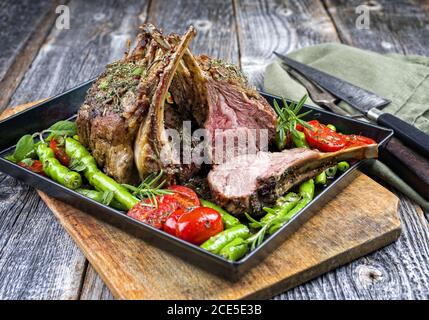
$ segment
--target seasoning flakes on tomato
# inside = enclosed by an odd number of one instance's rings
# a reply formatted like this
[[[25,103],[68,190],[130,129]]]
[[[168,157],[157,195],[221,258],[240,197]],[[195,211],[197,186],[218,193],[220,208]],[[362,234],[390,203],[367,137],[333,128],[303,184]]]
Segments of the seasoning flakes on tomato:
[[[351,134],[349,135],[344,135],[344,138],[346,142],[345,148],[349,148],[367,145],[374,144],[376,144],[376,140],[375,142],[373,139],[363,136]]]
[[[175,198],[170,195],[165,195],[161,196],[157,196],[157,203],[153,203],[148,199],[143,200],[136,204],[133,208],[128,211],[128,216],[132,217],[138,220],[151,225],[156,228],[161,229],[164,223],[171,214],[176,211],[179,207],[179,203]]]
[[[191,189],[183,186],[177,185],[173,185],[168,188],[168,189],[173,191],[172,197],[173,197],[177,200],[181,207],[186,209],[189,208],[196,207],[200,206],[200,202],[198,197],[196,193]]]
[[[316,120],[312,120],[307,123],[313,128],[311,129],[302,127],[300,128],[304,133],[307,141],[310,146],[324,152],[332,152],[337,151],[345,147],[346,143],[344,136],[331,129],[324,125],[319,123],[320,122]]]
[[[216,210],[206,207],[198,207],[180,216],[176,225],[176,236],[191,243],[198,245],[204,242],[224,229],[221,216]]]

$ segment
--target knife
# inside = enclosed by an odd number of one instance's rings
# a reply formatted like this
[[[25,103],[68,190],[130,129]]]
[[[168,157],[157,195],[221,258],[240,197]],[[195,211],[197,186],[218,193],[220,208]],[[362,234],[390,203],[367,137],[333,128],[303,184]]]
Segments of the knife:
[[[370,119],[381,125],[394,130],[394,135],[405,144],[419,152],[425,157],[429,159],[429,136],[413,126],[393,115],[387,113],[383,113],[380,109],[390,103],[391,101],[375,94],[362,88],[358,87],[338,78],[296,61],[274,51],[275,55],[280,58],[283,64],[297,71],[304,76],[335,96],[346,102],[364,114]]]

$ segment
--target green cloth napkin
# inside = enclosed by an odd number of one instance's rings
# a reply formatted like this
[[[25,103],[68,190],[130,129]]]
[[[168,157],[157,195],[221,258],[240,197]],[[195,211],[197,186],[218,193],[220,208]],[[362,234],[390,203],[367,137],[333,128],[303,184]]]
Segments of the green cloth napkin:
[[[395,54],[384,55],[347,46],[342,44],[328,43],[304,48],[288,54],[291,58],[376,93],[391,100],[390,104],[383,109],[414,125],[425,133],[429,134],[429,58],[420,56],[406,56]],[[296,81],[281,67],[277,60],[267,66],[264,81],[264,90],[269,93],[289,98],[293,100],[298,100],[306,93],[306,89]],[[373,174],[382,178],[422,206],[424,210],[429,211],[429,202],[426,201],[400,178],[387,167],[378,161],[374,161],[366,168]],[[360,114],[346,103],[342,102],[338,105],[351,115]],[[316,105],[308,98],[307,104]]]

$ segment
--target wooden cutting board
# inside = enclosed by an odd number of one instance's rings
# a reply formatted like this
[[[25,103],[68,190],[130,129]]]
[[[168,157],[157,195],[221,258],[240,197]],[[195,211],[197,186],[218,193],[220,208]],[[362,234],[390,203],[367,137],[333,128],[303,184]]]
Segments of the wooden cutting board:
[[[309,280],[337,267],[380,248],[396,240],[400,234],[400,222],[397,212],[399,200],[395,195],[365,175],[361,173],[349,185],[304,225],[258,266],[254,268],[236,282],[227,281],[192,265],[114,227],[38,191],[41,197],[74,240],[115,296],[120,299],[221,299],[270,298],[275,295]],[[0,116],[1,120],[34,104],[27,104],[6,111]]]

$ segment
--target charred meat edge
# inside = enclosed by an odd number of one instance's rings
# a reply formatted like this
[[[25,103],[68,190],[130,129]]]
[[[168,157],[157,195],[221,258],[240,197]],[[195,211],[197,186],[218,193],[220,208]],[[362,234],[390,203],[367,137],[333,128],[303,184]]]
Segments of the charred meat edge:
[[[222,190],[219,190],[213,183],[210,178],[210,172],[208,180],[214,201],[235,215],[241,215],[245,212],[254,215],[261,215],[263,206],[271,206],[279,196],[283,195],[293,187],[315,176],[324,170],[341,161],[352,160],[357,160],[371,158],[376,158],[378,154],[378,144],[373,145],[361,146],[335,152],[325,153],[320,152],[320,156],[317,158],[304,159],[287,168],[282,174],[275,176],[271,176],[263,180],[256,178],[253,192],[246,195],[234,197],[229,197],[222,194]],[[220,170],[219,166],[214,170]]]

